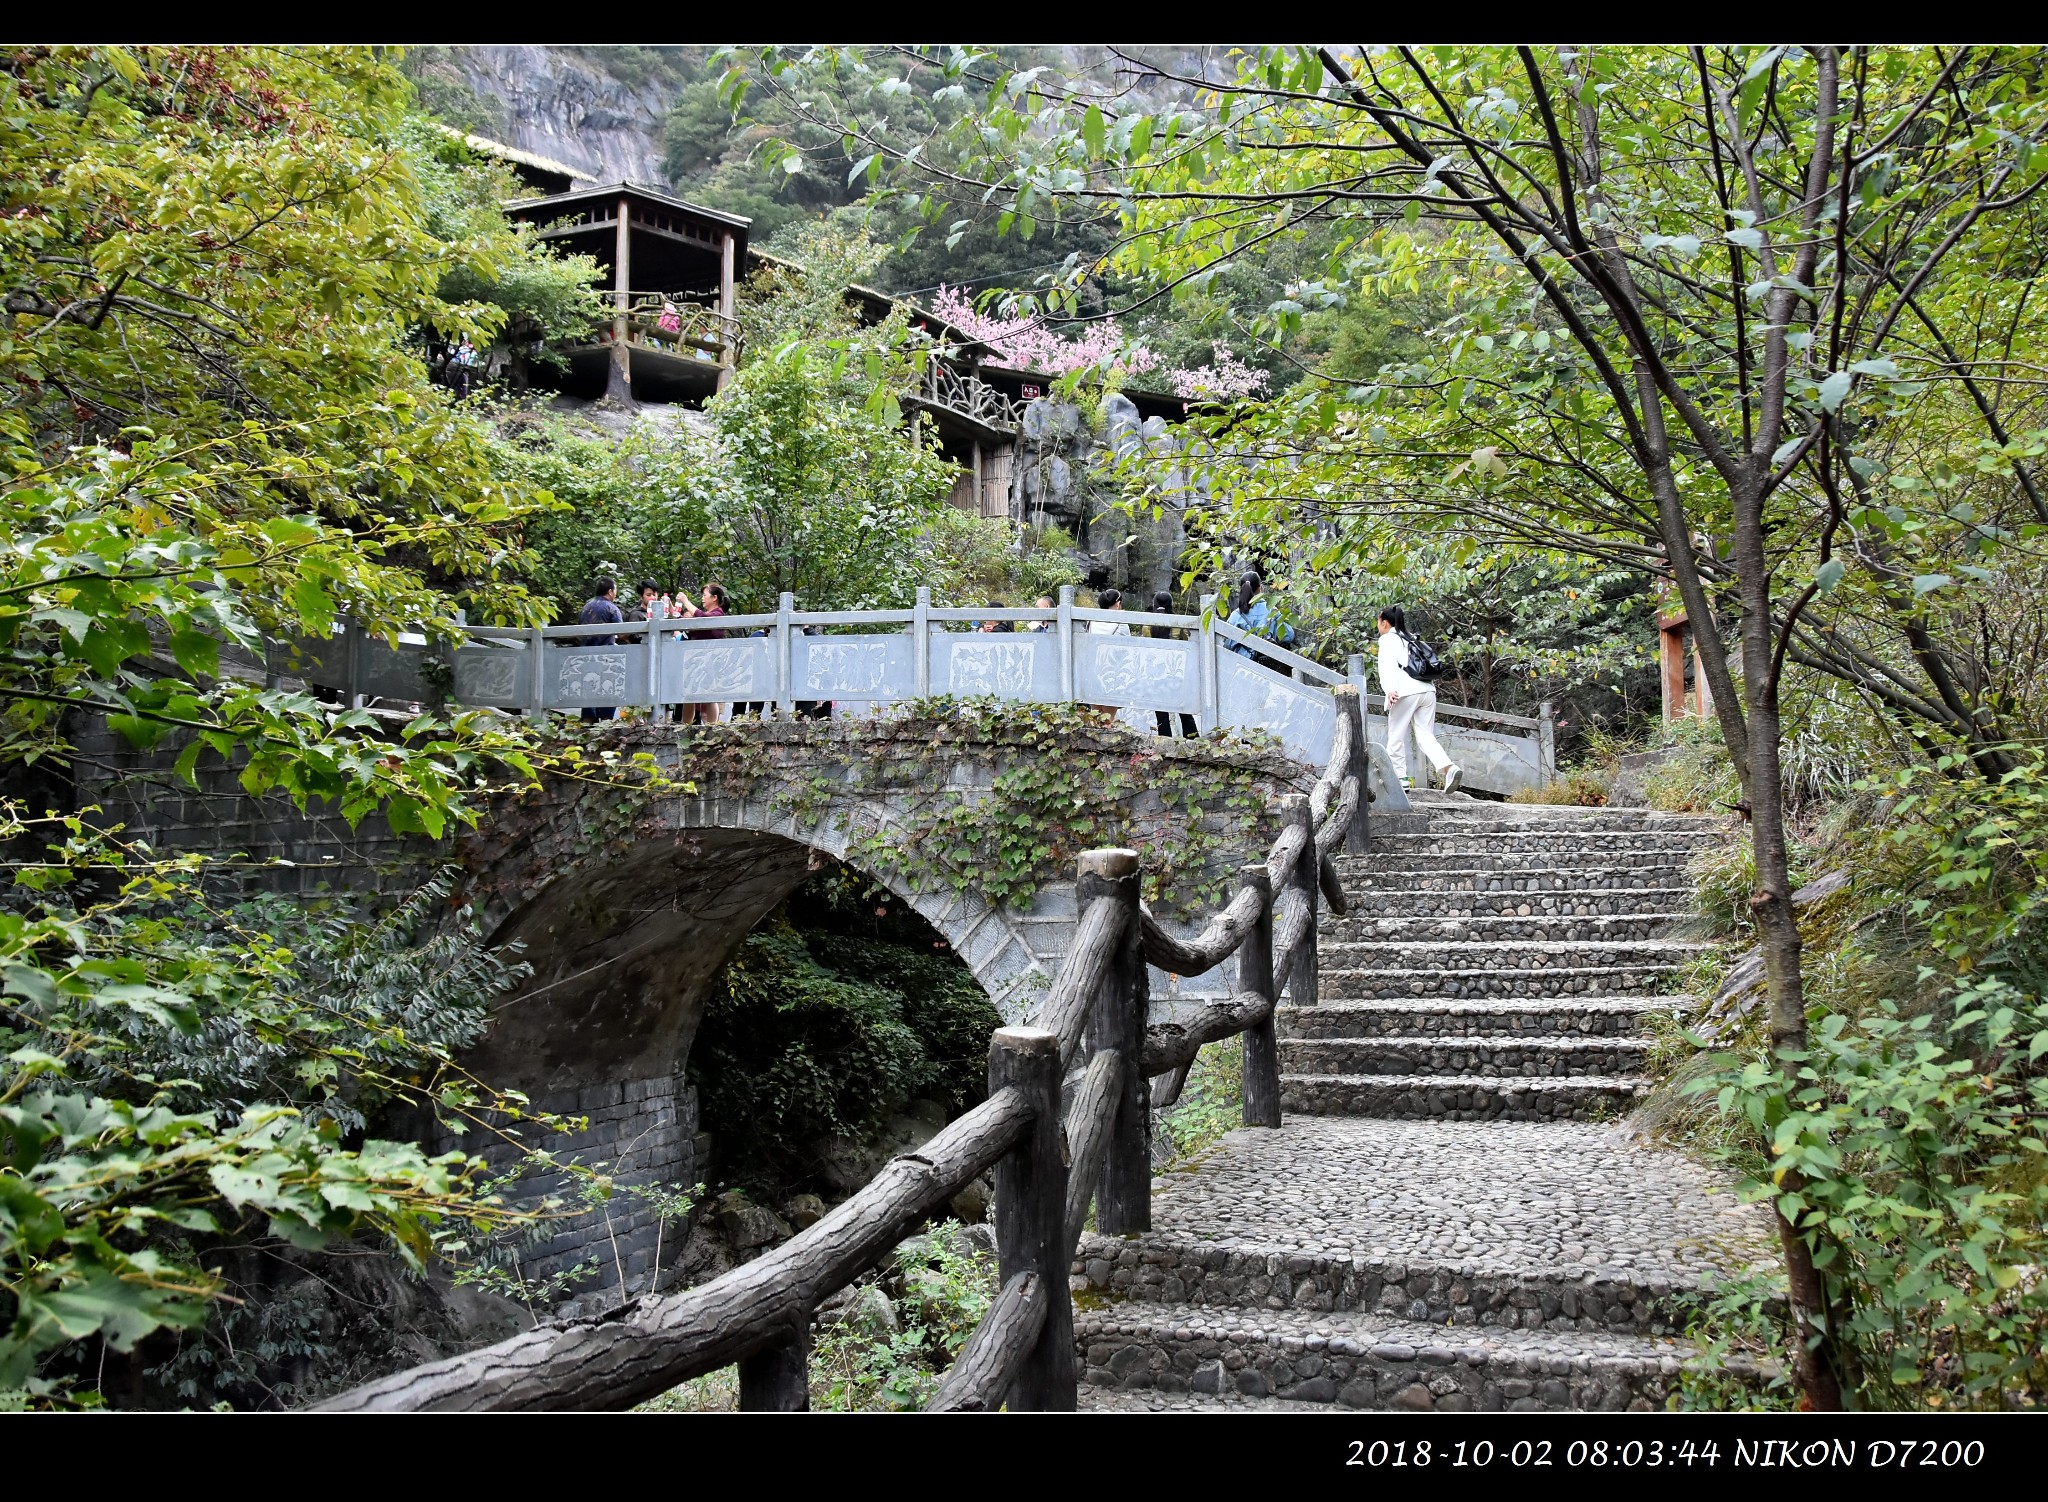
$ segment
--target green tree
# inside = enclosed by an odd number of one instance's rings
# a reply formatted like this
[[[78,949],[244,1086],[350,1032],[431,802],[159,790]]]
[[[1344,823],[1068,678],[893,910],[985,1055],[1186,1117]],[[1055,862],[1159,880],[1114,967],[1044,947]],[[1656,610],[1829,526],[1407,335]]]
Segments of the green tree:
[[[502,287],[536,252],[480,215],[438,234],[403,77],[362,49],[26,48],[0,53],[0,290],[0,542],[0,775],[12,794],[29,766],[67,763],[77,716],[100,716],[139,746],[177,747],[176,774],[192,780],[203,759],[234,765],[245,789],[431,836],[476,817],[483,791],[535,772],[525,739],[483,715],[426,713],[400,728],[230,668],[270,636],[326,635],[343,612],[373,631],[446,630],[457,601],[484,618],[526,620],[539,612],[516,578],[518,526],[554,503],[497,477],[489,430],[432,385],[407,336],[421,326],[491,338],[506,310],[442,295],[451,272]],[[39,817],[8,796],[1,831],[14,851],[37,846],[0,909],[0,1385],[52,1398],[47,1363],[94,1334],[121,1350],[163,1325],[197,1323],[217,1287],[194,1246],[257,1227],[308,1242],[374,1226],[417,1264],[453,1217],[480,1215],[467,1160],[346,1133],[366,1083],[418,1099],[463,1030],[438,1004],[408,1019],[331,990],[346,1027],[298,993],[309,982],[265,929],[228,927],[206,904],[207,859],[162,857],[79,814]],[[442,1072],[431,1103],[454,1119],[519,1106]],[[209,1028],[249,1043],[240,1060],[194,1053]],[[251,1069],[247,1092],[201,1067]]]
[[[1203,288],[1227,265],[1335,217],[1348,225],[1323,274],[1263,311],[1269,340],[1293,338],[1317,306],[1412,275],[1450,283],[1456,314],[1431,332],[1428,355],[1357,389],[1322,379],[1214,423],[1205,461],[1225,533],[1287,545],[1319,533],[1311,561],[1334,566],[1392,531],[1435,537],[1458,561],[1502,545],[1563,552],[1667,579],[1686,608],[1756,838],[1755,912],[1767,962],[1780,1143],[1797,1140],[1805,1108],[1791,1093],[1808,1044],[1799,934],[1790,907],[1780,694],[1789,663],[1843,679],[1931,745],[1959,738],[1985,775],[2008,771],[2018,664],[1993,630],[1962,635],[1962,619],[1997,621],[2048,517],[2033,463],[2044,447],[2032,385],[2007,383],[2008,361],[2032,358],[2041,321],[2006,279],[2039,274],[2035,198],[2048,175],[2038,68],[2025,51],[1764,46],[1743,48],[1384,48],[1342,58],[1328,49],[1262,48],[1192,107],[1136,108],[1050,76],[1011,74],[973,59],[982,105],[955,136],[961,166],[937,168],[844,119],[854,149],[878,153],[877,189],[944,221],[953,198],[999,199],[1019,230],[1112,201],[1123,216],[1118,263],[1161,288]],[[1835,1407],[1845,1378],[1818,1254],[1826,1233],[1788,1159],[1776,1199],[1807,1401]]]

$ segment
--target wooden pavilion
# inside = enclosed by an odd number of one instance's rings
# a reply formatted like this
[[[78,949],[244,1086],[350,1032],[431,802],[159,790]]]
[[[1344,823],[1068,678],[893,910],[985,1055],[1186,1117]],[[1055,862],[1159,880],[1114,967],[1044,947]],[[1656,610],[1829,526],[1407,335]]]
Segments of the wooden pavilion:
[[[579,187],[505,205],[508,216],[537,225],[539,237],[566,252],[591,255],[610,276],[613,312],[612,325],[593,341],[563,347],[570,369],[556,381],[567,394],[589,398],[607,394],[644,401],[698,403],[728,383],[736,362],[735,269],[745,258],[750,220],[686,202],[659,191],[624,181]],[[664,309],[673,309],[673,318],[664,327]]]

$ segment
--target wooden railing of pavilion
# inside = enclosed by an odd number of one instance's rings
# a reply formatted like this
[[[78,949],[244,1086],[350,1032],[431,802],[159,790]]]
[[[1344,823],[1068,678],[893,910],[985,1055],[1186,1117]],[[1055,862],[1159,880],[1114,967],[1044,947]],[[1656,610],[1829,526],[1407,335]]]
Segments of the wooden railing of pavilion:
[[[1121,1235],[1150,1229],[1150,1108],[1171,1097],[1202,1045],[1245,1033],[1243,1122],[1272,1128],[1281,1125],[1275,1011],[1283,987],[1297,1006],[1317,1001],[1316,916],[1319,896],[1341,916],[1346,905],[1332,859],[1339,848],[1365,848],[1366,743],[1356,690],[1341,687],[1334,754],[1310,793],[1281,799],[1284,826],[1264,861],[1244,868],[1235,898],[1190,939],[1172,937],[1139,900],[1139,854],[1120,848],[1080,856],[1075,937],[1033,1026],[1003,1027],[991,1037],[988,1098],[923,1145],[891,1159],[867,1186],[794,1239],[706,1284],[674,1294],[647,1296],[607,1317],[548,1323],[488,1347],[399,1372],[316,1405],[327,1412],[625,1409],[691,1378],[736,1363],[741,1409],[790,1411],[808,1408],[807,1351],[813,1313],[824,1299],[866,1272],[977,1177],[993,1168],[999,1295],[948,1371],[927,1411],[1073,1410],[1078,1389],[1068,1272],[1092,1203],[1099,1231]],[[1147,961],[1182,976],[1201,973],[1237,956],[1236,991],[1185,1020],[1148,1024]],[[1063,1118],[1062,1083],[1083,1056],[1086,1062]]]
[[[1027,403],[1007,395],[992,385],[937,358],[932,358],[927,365],[924,377],[910,399],[914,404],[947,411],[992,432],[1010,434],[1019,429]]]

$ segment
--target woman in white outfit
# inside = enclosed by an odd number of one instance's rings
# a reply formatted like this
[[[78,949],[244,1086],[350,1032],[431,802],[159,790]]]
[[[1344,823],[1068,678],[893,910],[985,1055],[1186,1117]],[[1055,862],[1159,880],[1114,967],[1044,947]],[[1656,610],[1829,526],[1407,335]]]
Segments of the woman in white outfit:
[[[1411,727],[1417,744],[1438,774],[1445,792],[1457,790],[1463,771],[1452,763],[1433,733],[1437,696],[1433,685],[1413,677],[1407,669],[1410,642],[1402,609],[1392,605],[1378,612],[1378,673],[1387,705],[1387,751],[1395,773],[1404,787],[1413,786],[1406,758]]]

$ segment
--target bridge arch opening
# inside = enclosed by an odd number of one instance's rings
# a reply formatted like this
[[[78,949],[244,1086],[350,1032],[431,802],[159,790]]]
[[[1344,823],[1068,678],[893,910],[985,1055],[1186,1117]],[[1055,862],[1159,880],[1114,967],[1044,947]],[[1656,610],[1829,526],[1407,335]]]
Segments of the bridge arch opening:
[[[489,927],[492,944],[516,946],[534,974],[498,1007],[490,1031],[463,1062],[477,1077],[525,1092],[537,1109],[589,1120],[588,1129],[526,1144],[609,1173],[621,1186],[743,1184],[777,1205],[798,1191],[843,1197],[887,1158],[978,1101],[988,1034],[1029,992],[1030,953],[1015,942],[1013,920],[972,895],[917,893],[844,863],[829,831],[815,843],[762,828],[766,808],[708,799],[682,807],[671,828],[640,832],[535,883]],[[558,1221],[520,1250],[518,1276],[530,1285],[594,1262],[585,1297],[604,1304],[675,1280],[679,1228],[661,1229],[653,1200],[627,1192],[605,1208]],[[527,1202],[575,1191],[569,1177],[544,1168],[526,1173],[511,1194]],[[505,1143],[481,1149],[501,1167],[513,1167],[519,1152]],[[953,1056],[971,1033],[972,1069]],[[854,912],[872,915],[865,947]]]

